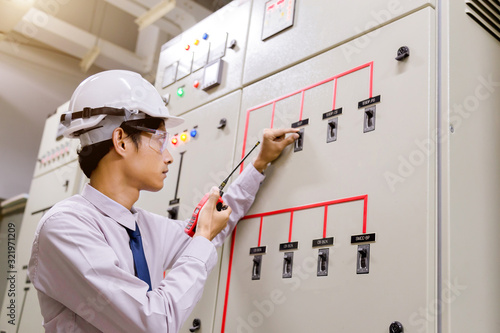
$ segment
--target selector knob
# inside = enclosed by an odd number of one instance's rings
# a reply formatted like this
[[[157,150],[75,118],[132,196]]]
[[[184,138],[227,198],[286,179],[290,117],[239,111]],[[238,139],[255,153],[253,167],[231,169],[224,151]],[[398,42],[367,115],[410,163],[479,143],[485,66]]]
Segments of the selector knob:
[[[401,61],[410,56],[410,50],[407,46],[403,46],[399,48],[397,52],[397,57],[395,58],[397,61]]]
[[[223,119],[220,119],[219,125],[217,127],[218,129],[222,129],[226,126],[227,122],[227,119],[225,118],[221,118]]]
[[[228,47],[230,49],[234,49],[237,44],[237,41],[234,39],[230,41]]]
[[[404,328],[402,324],[400,322],[396,321],[392,323],[391,324],[389,328],[389,333],[402,333],[404,332]]]
[[[197,318],[195,318],[192,325],[194,325],[188,330],[191,332],[195,332],[199,330],[201,326],[201,320]]]

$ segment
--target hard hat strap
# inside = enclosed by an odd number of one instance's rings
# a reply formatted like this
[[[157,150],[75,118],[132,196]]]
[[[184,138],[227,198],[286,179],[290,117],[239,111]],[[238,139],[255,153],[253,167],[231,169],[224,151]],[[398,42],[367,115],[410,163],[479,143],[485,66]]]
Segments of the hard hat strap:
[[[81,118],[86,119],[95,116],[104,114],[114,116],[125,116],[125,121],[129,118],[131,114],[135,114],[139,111],[131,111],[124,108],[101,107],[97,108],[90,108],[86,107],[82,111],[72,112],[66,113],[61,115],[60,121],[64,126],[69,126],[72,120]]]

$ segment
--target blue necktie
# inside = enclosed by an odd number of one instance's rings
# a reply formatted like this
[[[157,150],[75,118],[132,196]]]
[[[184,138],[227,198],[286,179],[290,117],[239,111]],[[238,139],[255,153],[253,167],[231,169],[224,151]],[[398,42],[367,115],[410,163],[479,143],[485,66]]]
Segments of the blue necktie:
[[[130,247],[132,251],[135,269],[135,273],[137,277],[138,277],[149,285],[148,291],[152,291],[151,285],[151,281],[146,259],[145,256],[141,236],[137,222],[135,231],[126,228],[130,238]]]

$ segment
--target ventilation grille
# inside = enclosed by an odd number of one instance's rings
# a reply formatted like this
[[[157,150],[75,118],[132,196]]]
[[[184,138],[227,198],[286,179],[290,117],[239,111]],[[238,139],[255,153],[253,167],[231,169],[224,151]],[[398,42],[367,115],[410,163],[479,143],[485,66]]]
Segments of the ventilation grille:
[[[466,8],[465,13],[471,18],[490,34],[500,42],[500,0],[465,0]]]

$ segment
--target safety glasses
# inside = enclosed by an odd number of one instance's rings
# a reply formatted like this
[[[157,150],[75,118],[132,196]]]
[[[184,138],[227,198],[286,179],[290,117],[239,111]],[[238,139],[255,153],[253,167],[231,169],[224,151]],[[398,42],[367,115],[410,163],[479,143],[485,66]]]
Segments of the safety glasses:
[[[149,146],[154,150],[162,154],[165,150],[167,146],[169,133],[165,131],[152,129],[140,126],[130,125],[129,126],[141,131],[148,132],[146,133],[151,133],[152,135],[150,139]]]

